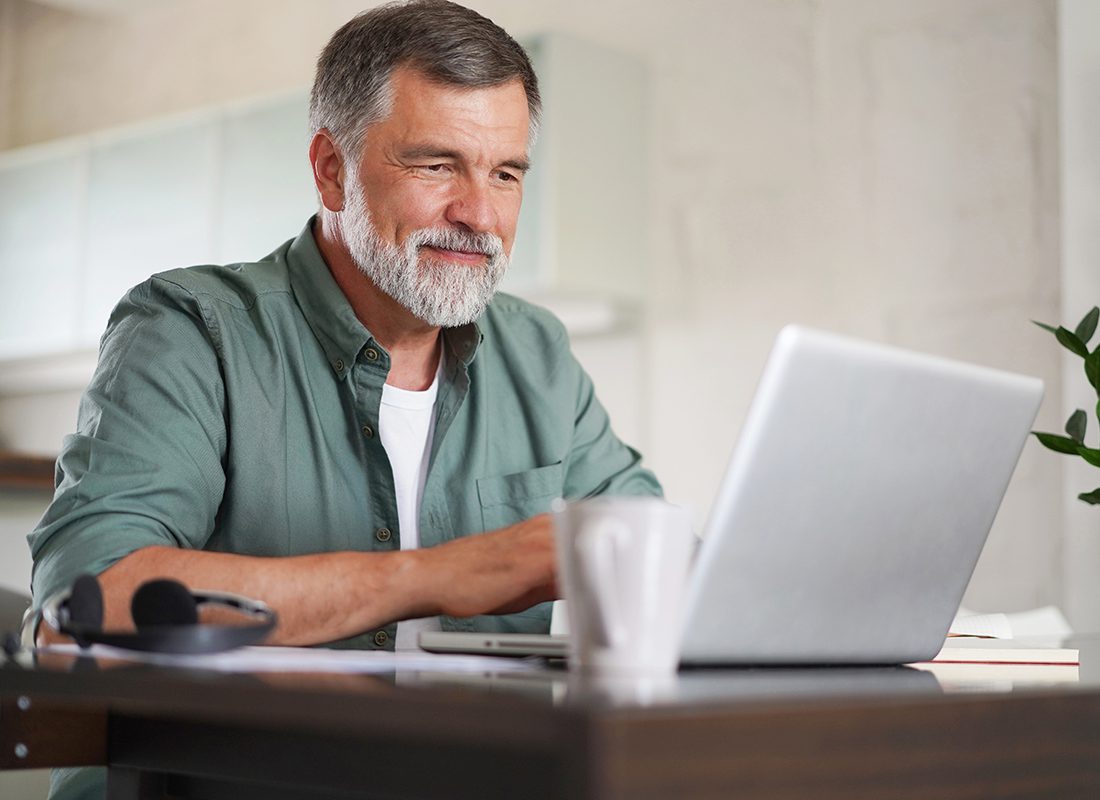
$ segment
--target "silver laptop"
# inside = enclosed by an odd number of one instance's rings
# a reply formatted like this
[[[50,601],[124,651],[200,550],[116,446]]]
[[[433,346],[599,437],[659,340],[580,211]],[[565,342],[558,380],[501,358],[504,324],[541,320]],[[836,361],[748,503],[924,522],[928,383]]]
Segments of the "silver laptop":
[[[1041,380],[869,343],[791,325],[780,332],[718,493],[691,576],[681,650],[681,664],[896,664],[930,659],[938,652],[969,581],[1040,404],[1043,388]],[[566,642],[562,637],[435,632],[421,634],[420,645],[430,651],[564,655]]]

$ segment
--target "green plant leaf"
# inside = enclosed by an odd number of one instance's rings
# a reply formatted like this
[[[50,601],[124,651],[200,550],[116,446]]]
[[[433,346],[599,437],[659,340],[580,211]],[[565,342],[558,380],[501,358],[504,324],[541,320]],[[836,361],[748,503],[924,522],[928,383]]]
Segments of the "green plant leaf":
[[[1057,328],[1048,324],[1034,320],[1031,320],[1033,324],[1051,333],[1057,333]]]
[[[1059,327],[1055,332],[1058,341],[1067,349],[1079,356],[1084,358],[1089,356],[1089,352],[1087,346],[1074,333],[1063,327]]]
[[[1087,344],[1092,337],[1096,330],[1098,321],[1100,318],[1100,307],[1094,306],[1085,316],[1080,322],[1074,332],[1077,337],[1083,342]]]
[[[1081,445],[1078,449],[1078,453],[1085,461],[1094,466],[1100,467],[1100,450],[1089,448]]]
[[[1084,365],[1086,375],[1090,383],[1097,392],[1100,393],[1100,346],[1097,349],[1086,357]]]
[[[1079,444],[1084,444],[1085,435],[1087,427],[1087,415],[1083,410],[1079,409],[1074,411],[1065,424],[1065,432],[1075,441]]]
[[[1078,455],[1078,443],[1070,438],[1054,434],[1032,431],[1032,434],[1046,447],[1057,452],[1072,455]]]
[[[1100,504],[1100,487],[1092,492],[1079,494],[1077,498],[1089,504],[1096,505]]]

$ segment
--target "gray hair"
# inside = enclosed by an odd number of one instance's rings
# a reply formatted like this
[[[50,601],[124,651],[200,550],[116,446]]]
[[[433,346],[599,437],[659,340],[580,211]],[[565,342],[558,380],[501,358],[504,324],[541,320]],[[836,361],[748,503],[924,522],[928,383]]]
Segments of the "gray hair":
[[[519,78],[526,93],[530,120],[529,143],[534,143],[542,108],[536,76],[526,52],[508,33],[481,14],[446,0],[412,0],[389,3],[357,15],[335,33],[320,55],[311,95],[309,116],[311,135],[326,127],[346,159],[360,154],[367,126],[386,118],[392,109],[393,96],[390,78],[395,68],[406,65],[442,84],[473,88],[493,87]]]

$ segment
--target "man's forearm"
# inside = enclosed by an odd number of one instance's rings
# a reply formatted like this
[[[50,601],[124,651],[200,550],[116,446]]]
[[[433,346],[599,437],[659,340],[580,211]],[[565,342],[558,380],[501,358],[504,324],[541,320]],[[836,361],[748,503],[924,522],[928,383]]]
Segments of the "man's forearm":
[[[406,616],[402,597],[409,584],[402,580],[417,566],[411,552],[377,553],[341,552],[278,558],[256,557],[164,547],[149,547],[133,552],[97,576],[104,595],[104,628],[115,630],[133,629],[129,601],[140,584],[156,578],[173,578],[191,589],[225,591],[263,600],[278,613],[278,624],[266,644],[307,645],[342,639]],[[38,644],[53,643],[61,639],[44,625],[39,630]]]
[[[555,596],[555,575],[552,535],[545,515],[492,533],[462,538],[434,548],[382,553],[342,552],[277,558],[259,557],[162,547],[147,547],[129,554],[98,576],[104,595],[104,629],[132,628],[129,604],[135,590],[144,582],[155,578],[174,578],[192,589],[228,591],[264,601],[278,613],[279,624],[266,643],[285,645],[310,645],[343,639],[397,620],[440,614],[458,616],[515,611]],[[60,639],[43,625],[38,636],[40,645]]]

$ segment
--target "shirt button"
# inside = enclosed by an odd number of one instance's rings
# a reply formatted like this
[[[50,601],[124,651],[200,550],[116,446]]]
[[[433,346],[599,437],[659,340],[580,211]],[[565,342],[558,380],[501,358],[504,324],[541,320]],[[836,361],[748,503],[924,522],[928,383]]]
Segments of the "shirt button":
[[[337,359],[333,365],[335,371],[340,372],[344,372],[345,365],[342,359]]]
[[[364,425],[361,430],[364,436],[368,438],[373,438],[374,435],[374,431],[372,427],[368,425]]]
[[[373,639],[376,646],[381,647],[385,646],[389,639],[388,634],[383,630],[379,630],[374,634]]]
[[[377,541],[385,543],[390,541],[392,537],[392,533],[389,528],[382,527],[377,530],[375,534]]]
[[[379,351],[373,348],[367,348],[364,354],[367,359],[368,360],[373,362],[378,360],[379,356]]]

